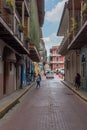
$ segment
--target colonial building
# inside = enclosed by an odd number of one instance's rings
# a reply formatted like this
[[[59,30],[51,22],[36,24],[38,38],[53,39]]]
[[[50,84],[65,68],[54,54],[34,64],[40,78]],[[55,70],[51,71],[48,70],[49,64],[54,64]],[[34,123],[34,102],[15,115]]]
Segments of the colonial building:
[[[51,70],[55,71],[54,72],[59,69],[64,68],[64,57],[59,54],[58,55],[58,50],[59,46],[52,46],[52,48],[50,50],[50,62]]]
[[[38,62],[40,61],[40,57],[38,49],[39,48],[40,40],[40,27],[42,27],[44,19],[44,0],[39,1],[41,2],[30,0],[8,0],[10,1],[4,0],[0,0],[0,98],[4,96],[13,92],[21,87],[23,87],[27,85],[27,72],[32,73],[34,70],[34,66],[33,61]]]
[[[39,64],[39,68],[40,70],[38,71],[44,71],[46,69],[44,69],[46,61],[47,61],[47,52],[44,41],[41,39],[40,46],[40,50],[39,51],[41,59],[40,63]]]
[[[85,0],[77,0],[79,1],[72,0],[68,0],[68,2],[66,2],[64,8],[60,24],[57,34],[57,35],[62,36],[64,36],[64,38],[59,49],[59,53],[65,56],[65,80],[71,83],[73,83],[75,76],[77,72],[80,73],[81,77],[81,85],[86,91],[87,89],[87,56],[87,41],[86,37],[87,33],[87,11],[86,13],[87,1]]]

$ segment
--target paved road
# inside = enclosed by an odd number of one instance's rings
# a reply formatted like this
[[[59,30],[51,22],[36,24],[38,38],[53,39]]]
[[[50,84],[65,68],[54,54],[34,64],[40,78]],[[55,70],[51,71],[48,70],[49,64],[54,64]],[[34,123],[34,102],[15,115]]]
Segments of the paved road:
[[[52,80],[46,80],[44,77],[41,84],[41,86],[38,90],[34,87],[29,90],[21,99],[19,104],[18,104],[3,117],[0,121],[0,130],[87,130],[87,103],[82,100],[73,93],[66,87],[61,83],[59,79],[56,78]]]

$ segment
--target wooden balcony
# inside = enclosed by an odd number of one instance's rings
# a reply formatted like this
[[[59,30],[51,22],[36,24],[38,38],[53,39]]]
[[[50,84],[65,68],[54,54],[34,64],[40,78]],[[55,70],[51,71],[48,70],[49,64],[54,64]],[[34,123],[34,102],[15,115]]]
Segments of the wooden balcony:
[[[68,47],[68,49],[81,49],[81,47],[83,47],[86,43],[87,45],[87,20],[85,23],[80,29],[76,35],[72,40]]]
[[[78,11],[79,15],[76,14],[78,13],[74,10],[75,14],[74,13],[75,17],[78,16],[78,18],[79,18],[77,22],[78,22],[79,25],[77,29],[76,28],[73,34],[73,37],[71,38],[70,43],[68,47],[68,49],[81,49],[87,42],[87,38],[86,40],[87,34],[86,36],[87,32],[87,8],[86,10],[87,6],[87,1],[81,1],[83,2],[79,1],[80,3],[78,8],[80,11],[79,13]]]
[[[21,18],[17,10],[15,10],[15,15],[14,12],[14,8],[11,7],[7,5],[6,6],[6,1],[4,0],[0,0],[0,39],[2,39],[5,43],[11,47],[16,51],[19,53],[24,54],[29,54],[28,47],[27,49],[28,45],[26,45],[25,41],[24,43],[24,33],[21,33],[18,28],[19,23],[21,22]],[[27,28],[28,24],[27,26],[26,22],[27,24],[26,20],[25,20],[26,23],[25,23],[26,27],[26,32],[25,34],[29,33],[28,32]]]
[[[60,55],[56,53],[57,54],[52,54],[51,52],[50,57],[56,57],[60,56]]]
[[[2,18],[11,29],[13,30],[13,7],[9,4],[6,3],[5,0],[1,0],[0,3],[0,17],[2,17]]]
[[[13,31],[8,27],[4,20],[0,17],[0,39],[1,39],[7,44],[11,47],[17,52],[21,54],[29,54],[29,51],[24,47],[22,43],[18,38],[16,35],[14,35]]]
[[[40,56],[38,51],[36,47],[33,43],[30,43],[29,46],[29,50],[30,54],[29,52],[29,57],[35,62],[40,62]]]

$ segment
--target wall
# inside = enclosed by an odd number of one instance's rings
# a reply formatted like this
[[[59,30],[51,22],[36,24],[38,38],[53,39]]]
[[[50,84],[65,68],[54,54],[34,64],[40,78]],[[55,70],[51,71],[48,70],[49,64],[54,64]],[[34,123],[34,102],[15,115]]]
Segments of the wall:
[[[3,95],[3,62],[2,57],[3,49],[5,44],[0,40],[0,99]]]
[[[80,56],[77,56],[75,51],[71,51],[65,56],[65,80],[73,84],[74,83],[75,76],[77,72],[80,72],[79,63],[78,61],[81,61],[79,60],[80,59]],[[78,66],[78,67],[77,67]],[[78,69],[77,69],[78,68]]]
[[[0,60],[0,98],[3,97],[4,94],[7,94],[5,95],[12,93],[15,89],[16,91],[16,67],[14,63],[11,63],[7,61],[8,62],[3,61],[3,54],[4,48],[6,45],[1,39],[0,41],[0,57],[1,55]]]

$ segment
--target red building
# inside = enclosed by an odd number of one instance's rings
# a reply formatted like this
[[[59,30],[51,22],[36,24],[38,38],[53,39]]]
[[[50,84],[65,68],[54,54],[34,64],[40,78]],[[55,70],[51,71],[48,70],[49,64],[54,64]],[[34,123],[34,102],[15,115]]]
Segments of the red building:
[[[59,46],[52,46],[52,48],[50,50],[50,64],[51,68],[54,72],[59,69],[64,68],[64,56],[60,56],[62,55],[58,54],[58,50]]]

